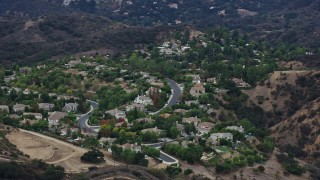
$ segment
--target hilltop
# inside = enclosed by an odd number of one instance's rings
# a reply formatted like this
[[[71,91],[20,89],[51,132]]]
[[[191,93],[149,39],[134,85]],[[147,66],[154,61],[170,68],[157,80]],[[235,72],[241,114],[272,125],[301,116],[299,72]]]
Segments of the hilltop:
[[[290,152],[295,156],[306,160],[310,163],[315,163],[315,161],[319,156],[319,138],[317,134],[319,131],[319,125],[317,119],[319,119],[320,101],[319,97],[320,89],[320,72],[317,70],[302,70],[306,68],[302,62],[296,61],[281,64],[283,68],[291,68],[291,70],[279,71],[272,73],[268,79],[253,89],[243,91],[249,96],[249,100],[259,106],[266,112],[265,116],[268,125],[271,129],[279,147],[286,152]]]
[[[160,26],[154,27],[140,27],[136,26],[132,27],[119,23],[114,22],[106,18],[92,15],[73,13],[74,14],[49,16],[32,19],[26,19],[7,17],[1,18],[0,49],[0,63],[5,64],[14,62],[19,63],[29,63],[37,61],[46,60],[52,58],[77,54],[92,55],[103,54],[101,55],[109,54],[114,55],[147,46],[155,43],[169,35],[178,28]]]
[[[49,1],[39,0],[32,1],[14,0],[5,0],[0,3],[0,14],[6,15],[11,14],[21,17],[27,17],[31,18],[35,17],[51,15],[65,15],[71,12],[83,12],[101,16],[107,17],[114,21],[132,25],[152,26],[159,25],[170,25],[183,24],[192,25],[201,29],[205,29],[219,26],[226,27],[243,33],[247,33],[250,38],[261,40],[267,40],[275,43],[283,43],[298,44],[313,47],[319,47],[318,40],[320,33],[319,29],[320,25],[318,21],[320,17],[320,0],[296,0],[292,1],[288,0],[250,0],[246,1],[230,0],[217,0],[213,1],[209,0],[202,1],[198,0],[190,0],[178,1],[174,0],[166,1],[124,1],[102,0],[89,1],[83,0],[53,0]]]

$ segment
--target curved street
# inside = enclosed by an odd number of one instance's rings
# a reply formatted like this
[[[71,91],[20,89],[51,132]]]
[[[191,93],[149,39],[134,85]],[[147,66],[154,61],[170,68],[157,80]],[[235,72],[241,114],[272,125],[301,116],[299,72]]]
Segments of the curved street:
[[[98,126],[92,126],[88,125],[88,121],[91,115],[91,112],[99,107],[99,105],[97,102],[89,100],[87,100],[90,104],[90,111],[83,115],[79,117],[79,127],[89,133],[92,133],[97,134],[97,131],[98,133],[100,127]],[[170,79],[166,79],[171,89],[172,94],[171,94],[170,98],[167,103],[162,109],[168,107],[172,106],[180,102],[180,99],[182,91],[178,84],[174,81]],[[165,153],[161,151],[160,152],[160,157],[158,158],[162,159],[165,163],[171,164],[174,163],[178,163],[178,160]],[[163,144],[164,143],[157,143],[153,145],[150,145],[150,147],[160,148]],[[157,112],[153,114],[160,112],[160,110]]]
[[[172,90],[173,94],[172,92],[172,96],[169,100],[166,107],[169,107],[174,105],[180,102],[180,98],[182,93],[182,91],[178,84],[174,81],[170,79],[167,79],[167,81]]]
[[[88,125],[88,121],[90,117],[93,110],[98,109],[99,104],[97,102],[89,100],[87,100],[90,104],[90,109],[91,107],[90,111],[85,114],[83,114],[83,115],[79,117],[78,122],[79,120],[79,127],[83,130],[84,130],[89,133],[97,133],[97,129],[99,129],[99,127],[97,126],[90,126]]]
[[[88,121],[91,115],[91,112],[96,109],[98,109],[99,105],[97,102],[91,100],[87,100],[90,104],[91,109],[90,110],[90,111],[85,114],[84,114],[79,117],[79,127],[83,130],[89,133],[97,133],[99,129],[99,126],[92,126],[88,125]],[[172,93],[167,103],[161,110],[164,108],[172,106],[180,102],[180,99],[182,91],[178,84],[174,81],[170,79],[167,78],[166,80],[171,88]],[[156,114],[161,111],[160,110],[155,113],[151,113],[154,114]]]

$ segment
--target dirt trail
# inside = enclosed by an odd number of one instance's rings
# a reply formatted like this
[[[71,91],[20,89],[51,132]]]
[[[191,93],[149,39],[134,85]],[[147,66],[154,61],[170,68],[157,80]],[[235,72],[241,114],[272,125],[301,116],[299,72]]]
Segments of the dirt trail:
[[[26,154],[30,156],[31,159],[41,159],[47,163],[59,165],[65,168],[67,172],[77,172],[86,171],[90,166],[94,166],[93,164],[89,164],[81,162],[80,158],[84,153],[88,151],[88,149],[82,148],[68,143],[54,138],[43,135],[39,133],[28,131],[21,129],[18,131],[14,131],[7,135],[8,140],[13,144],[15,144],[19,150]],[[105,158],[106,162],[102,164],[99,164],[100,167],[108,165],[114,165],[113,159]],[[118,163],[115,164],[118,165]]]

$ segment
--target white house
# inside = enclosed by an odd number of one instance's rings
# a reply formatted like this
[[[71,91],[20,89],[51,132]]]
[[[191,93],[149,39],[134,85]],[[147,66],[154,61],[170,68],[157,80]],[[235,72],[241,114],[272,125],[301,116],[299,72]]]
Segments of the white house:
[[[78,108],[79,104],[77,103],[69,103],[65,105],[62,109],[62,111],[69,112],[76,112]]]
[[[9,107],[6,105],[0,105],[0,111],[10,112],[9,111]]]
[[[190,94],[195,97],[198,97],[204,94],[205,94],[205,87],[200,83],[199,83],[195,85],[190,89]]]
[[[152,99],[146,96],[141,96],[137,95],[139,96],[133,101],[136,103],[146,105],[153,105]]]
[[[106,111],[106,113],[111,115],[112,116],[116,117],[116,119],[122,118],[126,120],[126,115],[124,111],[118,110],[117,108],[115,109],[114,109]]]
[[[215,133],[211,134],[207,141],[207,143],[213,143],[211,144],[216,145],[218,144],[220,139],[231,140],[232,142],[233,138],[233,135],[230,133]]]
[[[242,133],[244,132],[244,128],[241,126],[227,126],[226,129],[230,130],[234,130],[239,132]]]
[[[155,122],[155,120],[150,118],[138,118],[140,119],[136,119],[135,121],[141,123],[151,123]]]
[[[29,106],[22,104],[16,104],[12,106],[14,107],[13,108],[14,112],[24,112],[27,107],[29,107]]]
[[[188,118],[183,118],[182,121],[184,123],[190,123],[188,124],[194,123],[195,126],[197,126],[200,121],[201,120],[196,117],[190,117]]]
[[[156,127],[152,128],[149,128],[141,130],[142,133],[151,132],[155,132],[153,133],[159,134],[164,131],[160,129],[159,129]]]
[[[27,115],[34,116],[37,120],[41,120],[43,117],[41,113],[23,113],[23,116],[29,116]]]
[[[44,110],[49,111],[53,108],[54,108],[54,104],[46,103],[38,103],[39,109],[40,109]]]
[[[197,84],[201,83],[201,80],[200,75],[196,74],[190,74],[188,75],[187,76],[187,77],[191,77],[192,78],[192,82]]]
[[[66,112],[52,112],[54,113],[50,113],[50,115],[48,119],[49,126],[56,125],[58,125],[60,120],[69,114],[65,113]]]
[[[131,144],[127,143],[119,146],[122,147],[124,149],[130,149],[136,152],[137,154],[137,152],[141,152],[141,146],[136,144]]]
[[[242,77],[241,79],[237,78],[233,78],[232,80],[236,85],[238,87],[242,88],[251,87],[250,84],[246,83],[248,82],[243,81]]]
[[[197,131],[202,135],[206,133],[209,133],[212,128],[213,128],[214,124],[209,122],[202,122],[200,123],[199,123],[197,127]]]
[[[143,104],[134,103],[126,106],[126,110],[127,112],[131,110],[138,109],[136,110],[144,111],[145,109],[143,108],[145,108]]]
[[[199,103],[199,101],[197,100],[188,100],[190,101],[185,101],[185,104],[189,106],[193,105],[191,104],[198,105]]]

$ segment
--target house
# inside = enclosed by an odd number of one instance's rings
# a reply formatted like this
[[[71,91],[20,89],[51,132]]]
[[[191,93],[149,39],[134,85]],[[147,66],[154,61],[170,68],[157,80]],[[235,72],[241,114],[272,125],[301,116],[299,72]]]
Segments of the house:
[[[162,56],[163,55],[167,57],[169,57],[175,54],[175,52],[171,49],[170,48],[158,47],[159,48],[159,52]]]
[[[212,128],[213,128],[214,124],[209,122],[202,122],[200,123],[199,123],[197,127],[197,131],[202,135],[206,133],[209,133]]]
[[[27,107],[30,107],[28,105],[20,104],[16,104],[14,105],[13,106],[13,111],[16,112],[24,112]]]
[[[79,64],[82,64],[81,60],[72,60],[68,62],[69,63],[65,65],[68,67],[73,67]]]
[[[59,131],[61,132],[60,135],[62,136],[66,136],[66,134],[67,136],[69,129],[71,133],[76,132],[78,132],[78,128],[64,128]]]
[[[37,120],[41,120],[43,117],[41,113],[23,113],[23,116],[34,116]]]
[[[130,149],[136,152],[137,154],[137,152],[141,152],[141,146],[136,144],[131,144],[127,143],[119,146],[122,147],[124,149]]]
[[[28,95],[31,93],[31,90],[27,88],[27,90],[26,88],[23,92],[23,94]]]
[[[66,100],[75,99],[73,100],[80,99],[73,96],[62,95],[58,95],[57,98],[59,100],[63,99]],[[50,96],[50,95],[49,94],[49,96]]]
[[[244,128],[241,126],[228,126],[224,129],[237,131],[239,132],[242,133],[244,132]]]
[[[69,112],[76,112],[78,108],[79,104],[77,103],[69,103],[65,105],[62,109],[62,111]]]
[[[157,94],[159,94],[161,91],[162,90],[156,87],[150,87],[146,92],[147,95],[150,96]]]
[[[50,111],[53,107],[54,109],[54,104],[46,103],[38,103],[39,109],[45,110],[46,111]]]
[[[139,96],[133,101],[138,104],[149,105],[153,105],[152,99],[149,97],[145,96],[141,96],[137,95]]]
[[[216,94],[224,94],[228,92],[228,90],[224,89],[222,89],[216,88],[215,91]]]
[[[251,87],[250,84],[249,84],[242,80],[244,79],[240,78],[242,79],[237,78],[233,78],[232,80],[236,85],[238,87],[242,88]]]
[[[172,116],[172,114],[168,113],[163,113],[165,114],[160,114],[159,116],[166,119]]]
[[[170,3],[169,5],[168,3],[169,8],[176,9],[178,9],[178,4],[174,3]]]
[[[111,137],[105,138],[107,137],[101,137],[99,140],[100,145],[103,147],[107,144],[110,146],[118,139],[116,138],[109,138]]]
[[[66,112],[52,112],[54,113],[49,113],[50,115],[48,119],[49,126],[56,125],[58,125],[60,120],[69,114],[65,113]]]
[[[186,135],[185,130],[185,126],[181,124],[178,123],[178,121],[176,121],[176,127],[177,129],[180,133],[180,135],[185,136]]]
[[[142,133],[151,132],[153,132],[159,135],[162,131],[163,133],[163,130],[159,129],[156,127],[152,128],[149,128],[141,130]]]
[[[232,141],[233,139],[233,135],[230,133],[212,133],[214,134],[210,134],[210,136],[207,141],[207,143],[215,145],[218,145],[219,144],[219,140],[221,139],[230,140]]]
[[[190,90],[190,94],[195,97],[198,97],[202,95],[203,94],[205,94],[205,89],[203,85],[201,84],[197,84],[193,86]]]
[[[7,85],[11,80],[15,80],[16,79],[15,75],[11,75],[13,76],[6,76],[4,77],[4,81]]]
[[[155,122],[155,120],[150,118],[138,118],[140,119],[136,119],[135,121],[141,123],[151,123]]]
[[[12,119],[20,119],[22,117],[16,114],[11,114],[8,116]]]
[[[209,78],[208,77],[207,82],[214,84],[217,84],[217,78],[213,77],[214,78]]]
[[[164,87],[164,83],[160,81],[148,81],[152,86],[156,86],[162,88]]]
[[[125,121],[121,122],[119,122],[115,124],[115,127],[127,127],[128,125],[129,124]]]
[[[150,75],[150,73],[146,72],[142,72],[141,70],[140,74],[144,77],[142,78],[148,78]]]
[[[201,120],[196,117],[190,117],[188,118],[183,118],[182,121],[184,123],[190,123],[188,124],[194,123],[194,124],[196,127],[199,123],[200,121]]]
[[[122,118],[126,120],[126,115],[124,111],[118,110],[117,108],[115,109],[114,109],[106,111],[106,113],[111,115],[112,116],[116,117],[116,119]]]
[[[18,72],[23,73],[25,74],[30,72],[33,70],[29,67],[23,67],[18,70],[20,71]]]
[[[9,113],[9,107],[6,105],[0,105],[0,111],[7,112]]]
[[[145,106],[143,104],[133,103],[134,104],[127,105],[126,108],[126,112],[136,109],[140,111],[144,111],[145,110]]]
[[[49,97],[55,97],[59,96],[55,93],[49,93],[49,95],[48,93]]]
[[[24,125],[28,123],[29,125],[33,125],[34,124],[39,123],[39,120],[38,120],[24,119],[18,123],[21,125]]]
[[[187,77],[191,77],[192,78],[192,82],[198,84],[202,83],[201,82],[201,80],[200,75],[199,75],[189,74],[191,75],[187,75]]]
[[[41,69],[46,68],[46,65],[44,64],[40,65],[37,65],[37,69]]]
[[[188,100],[190,101],[185,101],[185,104],[189,106],[193,105],[191,104],[198,105],[199,103],[199,101],[197,100]]]
[[[183,115],[188,112],[188,110],[182,109],[175,109],[174,112],[174,114],[182,114]]]

